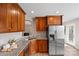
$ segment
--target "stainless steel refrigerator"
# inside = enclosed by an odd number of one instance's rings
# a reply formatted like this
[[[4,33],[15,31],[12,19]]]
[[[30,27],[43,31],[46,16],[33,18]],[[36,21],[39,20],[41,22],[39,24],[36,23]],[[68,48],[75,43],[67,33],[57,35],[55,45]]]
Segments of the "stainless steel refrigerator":
[[[49,48],[49,55],[54,56],[52,55],[57,56],[63,56],[64,54],[64,26],[49,26],[48,29],[48,40],[49,44],[48,42]]]

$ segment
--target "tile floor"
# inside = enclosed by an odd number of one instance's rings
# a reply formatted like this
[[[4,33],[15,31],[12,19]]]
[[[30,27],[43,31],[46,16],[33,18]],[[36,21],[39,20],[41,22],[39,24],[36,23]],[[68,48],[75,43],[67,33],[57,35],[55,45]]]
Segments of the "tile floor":
[[[32,56],[48,56],[48,53],[37,53]]]
[[[64,55],[67,56],[79,56],[79,50],[69,45],[65,44],[64,51]]]

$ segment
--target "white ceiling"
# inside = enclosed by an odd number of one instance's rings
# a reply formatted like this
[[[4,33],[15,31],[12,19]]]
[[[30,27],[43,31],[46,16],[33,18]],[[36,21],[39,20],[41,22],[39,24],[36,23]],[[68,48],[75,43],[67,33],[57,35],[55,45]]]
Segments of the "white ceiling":
[[[38,16],[42,16],[51,15],[57,15],[56,13],[56,11],[60,11],[59,12],[58,16],[59,15],[63,15],[63,21],[66,21],[71,20],[77,18],[79,18],[79,3],[20,3],[20,5],[25,11],[27,15],[27,19],[29,20],[33,20],[31,18]],[[32,15],[31,11],[35,11],[34,12]]]

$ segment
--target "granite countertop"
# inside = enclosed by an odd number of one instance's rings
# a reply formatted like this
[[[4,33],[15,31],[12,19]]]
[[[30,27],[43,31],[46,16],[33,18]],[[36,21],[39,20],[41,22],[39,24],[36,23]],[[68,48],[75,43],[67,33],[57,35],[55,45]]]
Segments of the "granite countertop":
[[[39,39],[37,40],[44,39],[42,40],[47,40],[47,38],[45,36],[44,38],[42,37],[38,38],[40,37],[36,38],[38,37],[29,37],[29,40],[35,39],[35,40]]]
[[[18,56],[20,51],[22,51],[29,43],[29,41],[27,40],[20,40],[17,42],[18,48],[15,49],[10,52],[0,52],[0,56]]]

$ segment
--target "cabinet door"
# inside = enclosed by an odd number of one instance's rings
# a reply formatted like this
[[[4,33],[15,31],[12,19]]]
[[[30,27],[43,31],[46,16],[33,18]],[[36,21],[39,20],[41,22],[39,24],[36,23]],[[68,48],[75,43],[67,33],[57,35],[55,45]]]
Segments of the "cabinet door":
[[[62,25],[62,16],[49,16],[47,17],[48,23],[48,25]]]
[[[38,40],[38,52],[42,53],[43,51],[43,41],[42,40]]]
[[[36,19],[36,31],[40,31],[40,19]]]
[[[12,8],[11,4],[7,4],[7,25],[10,33],[10,31],[12,26],[11,25],[11,24],[12,20],[11,22],[12,16],[11,18],[12,12]]]
[[[9,31],[8,28],[8,23],[7,20],[8,22],[7,17],[7,4],[0,4],[0,32],[5,32]]]
[[[9,31],[14,31],[12,32],[17,31],[17,30],[18,24],[17,26],[18,20],[18,13],[17,15],[18,12],[17,7],[12,5],[11,12],[11,30]]]
[[[47,53],[48,52],[48,48],[47,43],[48,45],[47,40],[38,40],[38,52],[43,53]]]
[[[44,40],[43,43],[43,52],[46,53],[48,52],[48,44],[47,40]]]
[[[34,55],[37,51],[37,47],[36,40],[30,40],[29,47],[29,55]]]
[[[25,29],[25,15],[22,11],[22,19],[20,20],[21,22],[20,27],[21,25],[21,29],[19,30],[24,31]]]
[[[22,11],[22,10],[18,8],[19,13],[18,14],[18,31],[24,31],[25,29],[25,15]]]
[[[46,17],[36,17],[36,30],[39,31],[46,31],[46,25],[47,27],[46,21]]]
[[[46,18],[44,16],[41,20],[40,18],[40,31],[46,31]]]

